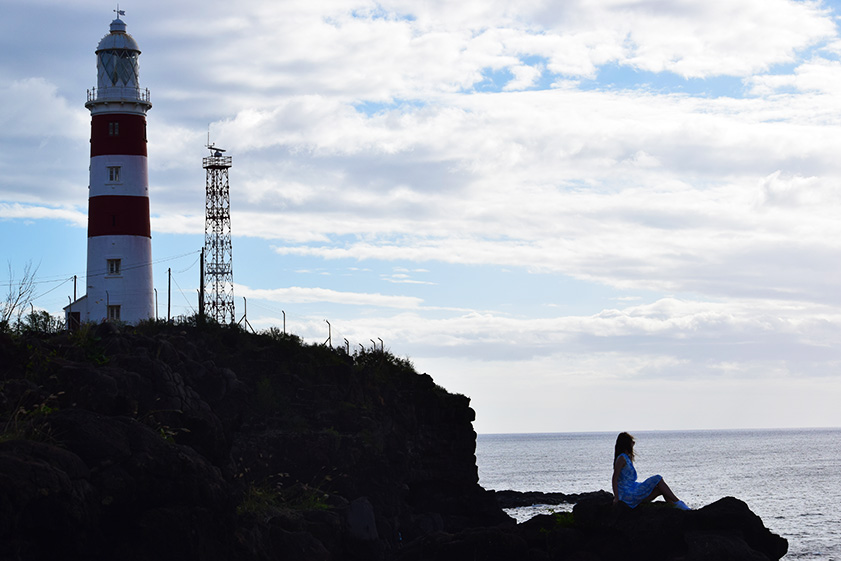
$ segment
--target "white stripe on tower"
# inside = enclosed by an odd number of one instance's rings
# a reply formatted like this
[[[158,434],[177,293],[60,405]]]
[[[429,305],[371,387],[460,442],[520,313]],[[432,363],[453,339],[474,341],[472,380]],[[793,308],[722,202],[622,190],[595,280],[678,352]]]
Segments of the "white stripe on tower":
[[[101,40],[96,51],[98,76],[97,88],[89,92],[86,106],[91,112],[91,149],[89,197],[86,316],[83,321],[118,320],[131,323],[154,317],[154,308],[146,140],[146,113],[151,107],[148,91],[139,88],[139,49],[137,43],[125,30],[125,24],[118,16],[111,24],[110,33]]]

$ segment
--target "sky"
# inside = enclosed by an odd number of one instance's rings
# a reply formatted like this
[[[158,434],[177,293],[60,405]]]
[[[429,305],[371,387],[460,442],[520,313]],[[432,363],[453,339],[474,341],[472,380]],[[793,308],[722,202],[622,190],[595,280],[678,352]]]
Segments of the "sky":
[[[205,172],[201,166],[208,138],[233,158],[230,179],[236,315],[258,330],[278,326],[312,343],[385,348],[430,374],[440,386],[470,397],[478,433],[717,429],[841,426],[841,8],[841,1],[733,0],[383,0],[186,1],[121,2],[127,30],[140,45],[140,86],[150,89],[153,106],[147,117],[154,279],[160,317],[194,314],[204,227]],[[116,6],[99,0],[0,0],[0,289],[22,274],[27,262],[38,268],[35,307],[58,315],[73,295],[73,275],[84,289],[90,115],[83,103],[96,81],[95,47],[108,31]],[[171,300],[167,300],[168,269],[172,273]]]

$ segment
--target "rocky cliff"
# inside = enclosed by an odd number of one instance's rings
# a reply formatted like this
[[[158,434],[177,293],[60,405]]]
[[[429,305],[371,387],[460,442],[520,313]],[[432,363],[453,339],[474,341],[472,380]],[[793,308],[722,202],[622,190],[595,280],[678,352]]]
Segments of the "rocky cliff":
[[[385,352],[361,351],[353,356],[322,346],[309,346],[276,331],[251,335],[234,327],[151,324],[131,327],[104,324],[68,334],[0,336],[0,559],[192,560],[565,559],[588,549],[579,547],[587,535],[621,544],[617,522],[610,513],[576,515],[575,528],[516,524],[499,508],[494,494],[479,487],[475,458],[474,414],[465,396],[450,394],[404,360]],[[558,532],[569,536],[567,529],[578,533],[575,542],[558,548]],[[735,518],[723,524],[731,534],[741,523]]]
[[[511,521],[479,485],[474,454],[473,414],[467,397],[451,394],[390,353],[364,351],[352,357],[322,346],[307,346],[279,333],[256,335],[225,327],[151,324],[133,328],[105,324],[77,332],[46,337],[0,335],[0,415],[5,427],[0,441],[0,558],[171,559],[375,559],[427,532],[450,531]]]

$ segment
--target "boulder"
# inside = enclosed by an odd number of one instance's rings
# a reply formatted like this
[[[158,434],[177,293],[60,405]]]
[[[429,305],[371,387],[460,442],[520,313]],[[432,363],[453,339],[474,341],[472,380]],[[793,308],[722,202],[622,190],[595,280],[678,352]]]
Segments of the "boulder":
[[[96,545],[101,537],[100,527],[101,512],[98,494],[89,481],[90,470],[77,455],[54,445],[26,440],[14,440],[0,443],[0,559],[15,559],[68,558],[85,553],[95,557],[99,550]]]
[[[627,559],[654,560],[681,557],[694,560],[755,559],[779,560],[787,551],[787,540],[770,532],[744,502],[729,496],[697,510],[683,511],[661,501],[644,504],[632,509],[623,503],[612,504],[613,496],[607,492],[581,500],[573,509],[574,527],[581,531],[590,544],[589,549],[605,558],[621,553]]]

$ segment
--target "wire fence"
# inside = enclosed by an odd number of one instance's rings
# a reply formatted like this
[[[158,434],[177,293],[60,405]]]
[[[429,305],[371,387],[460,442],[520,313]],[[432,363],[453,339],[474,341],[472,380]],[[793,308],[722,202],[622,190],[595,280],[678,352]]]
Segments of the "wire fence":
[[[319,317],[296,315],[263,300],[251,301],[242,298],[243,307],[235,322],[243,328],[258,332],[251,325],[248,315],[249,308],[261,312],[260,325],[267,326],[259,331],[278,330],[283,334],[296,336],[306,342],[323,345],[352,355],[358,352],[385,352],[385,341],[379,337],[365,339],[347,333],[340,327],[340,323]],[[199,264],[201,251],[197,250],[126,267],[124,271],[195,257],[189,264],[175,270],[168,268],[165,295],[160,294],[159,287],[154,288],[155,310],[155,319],[183,319],[198,315],[199,293],[197,289],[183,287],[195,283],[195,270]],[[109,274],[106,269],[91,271],[87,274],[80,273],[31,279],[31,285],[45,288],[30,297],[28,304],[31,308],[31,313],[49,313],[48,308],[64,307],[60,299],[55,298],[57,291],[73,282],[73,297],[67,294],[68,304],[73,303],[78,279]],[[11,290],[18,284],[11,276],[7,282],[0,282],[0,289]],[[160,312],[165,304],[165,313]]]

